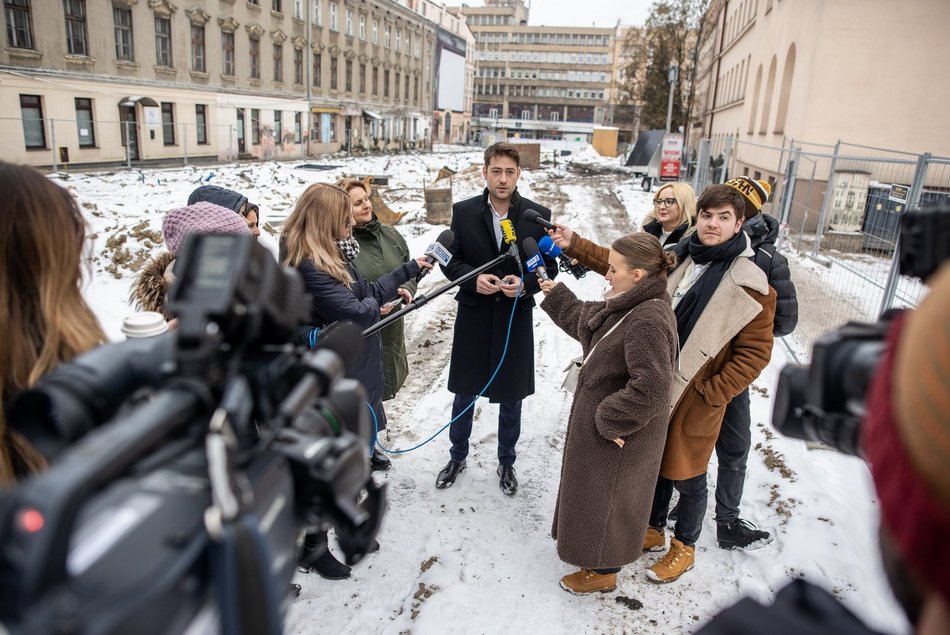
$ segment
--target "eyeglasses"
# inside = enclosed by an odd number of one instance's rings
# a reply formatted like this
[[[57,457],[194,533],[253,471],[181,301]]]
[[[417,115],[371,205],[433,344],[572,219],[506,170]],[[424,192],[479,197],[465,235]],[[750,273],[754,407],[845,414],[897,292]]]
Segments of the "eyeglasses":
[[[662,207],[660,206],[671,207],[678,202],[675,198],[666,198],[664,199],[654,199],[654,203],[655,207]]]

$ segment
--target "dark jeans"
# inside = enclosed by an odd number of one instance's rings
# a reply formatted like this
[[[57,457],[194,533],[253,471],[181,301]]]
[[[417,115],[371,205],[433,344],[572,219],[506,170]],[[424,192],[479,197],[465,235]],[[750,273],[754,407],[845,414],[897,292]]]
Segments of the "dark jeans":
[[[621,567],[611,567],[613,568],[608,568],[594,569],[594,573],[595,572],[601,575],[606,575],[614,573],[618,573],[621,569]]]
[[[516,458],[515,446],[520,436],[522,401],[513,402],[500,404],[498,422],[498,460],[501,465],[513,465]],[[461,417],[455,419],[461,411],[474,401],[475,395],[456,395],[453,403],[452,414],[454,421],[450,426],[449,435],[452,444],[450,452],[452,460],[461,461],[467,457],[469,450],[469,439],[472,428],[474,406],[464,413]]]
[[[739,518],[739,507],[743,492],[747,461],[751,443],[750,393],[748,388],[733,399],[727,406],[718,440],[715,447],[718,460],[718,475],[715,495],[716,503],[715,510],[716,522],[721,524],[733,522]]]
[[[686,480],[674,481],[658,476],[649,523],[650,527],[661,528],[666,526],[670,503],[674,487],[679,492],[678,515],[673,536],[687,546],[694,546],[700,535],[707,504],[707,493],[706,474],[704,473]]]

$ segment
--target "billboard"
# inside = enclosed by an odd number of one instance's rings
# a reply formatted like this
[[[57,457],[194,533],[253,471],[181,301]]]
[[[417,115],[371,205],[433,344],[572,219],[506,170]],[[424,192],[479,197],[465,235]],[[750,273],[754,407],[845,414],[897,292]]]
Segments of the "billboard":
[[[457,35],[440,28],[437,33],[435,60],[434,110],[451,110],[459,112],[464,111],[466,70],[465,66],[466,44],[465,40]]]

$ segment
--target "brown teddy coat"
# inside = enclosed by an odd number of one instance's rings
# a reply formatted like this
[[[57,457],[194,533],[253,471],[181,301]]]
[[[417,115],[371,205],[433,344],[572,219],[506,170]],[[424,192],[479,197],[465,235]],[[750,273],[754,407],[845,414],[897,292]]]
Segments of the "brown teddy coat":
[[[606,301],[582,302],[564,285],[556,285],[540,305],[558,326],[581,343],[585,356],[597,341],[632,308],[630,315],[598,346],[580,371],[568,424],[552,532],[561,560],[582,568],[603,568],[627,565],[640,557],[668,427],[671,388],[677,350],[676,324],[663,277],[649,277],[630,290]],[[626,440],[622,449],[613,442],[617,437]]]
[[[726,407],[732,399],[752,383],[769,362],[773,343],[773,323],[777,294],[767,283],[766,275],[747,257],[739,257],[734,261],[710,299],[680,352],[679,365],[673,381],[671,402],[673,409],[660,474],[669,480],[684,480],[704,473],[717,440]],[[667,289],[671,295],[683,277],[692,259],[688,256],[668,278]]]

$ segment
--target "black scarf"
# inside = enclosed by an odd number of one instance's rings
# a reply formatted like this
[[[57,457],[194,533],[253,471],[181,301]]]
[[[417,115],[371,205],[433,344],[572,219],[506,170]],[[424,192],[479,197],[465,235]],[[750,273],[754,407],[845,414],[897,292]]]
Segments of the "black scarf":
[[[717,246],[706,246],[701,243],[697,233],[692,234],[689,239],[682,241],[688,244],[688,252],[695,264],[700,265],[709,263],[709,267],[691,287],[677,305],[675,310],[680,346],[685,347],[687,339],[714,292],[732,263],[747,248],[746,235],[740,231],[730,240]]]

